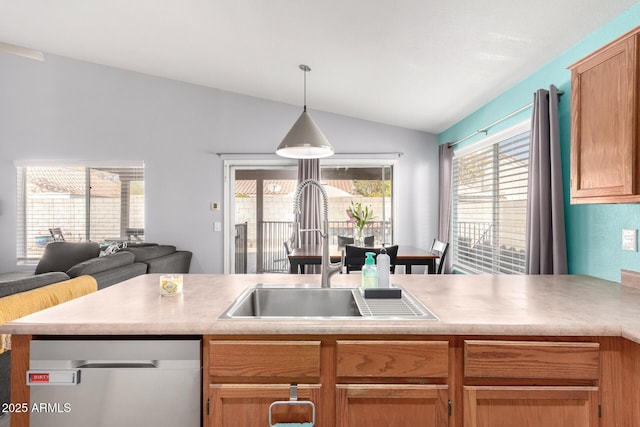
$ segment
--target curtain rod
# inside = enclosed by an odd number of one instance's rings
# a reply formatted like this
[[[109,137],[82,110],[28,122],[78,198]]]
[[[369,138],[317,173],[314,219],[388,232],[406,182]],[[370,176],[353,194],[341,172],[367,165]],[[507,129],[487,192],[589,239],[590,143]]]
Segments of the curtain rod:
[[[336,157],[345,156],[360,156],[358,157],[367,156],[387,156],[392,157],[394,156],[401,157],[405,154],[402,152],[367,152],[365,153],[337,152],[334,154]],[[214,153],[219,157],[228,156],[253,156],[257,155],[264,156],[276,155],[275,152],[265,153],[234,152],[218,152]]]
[[[462,138],[452,142],[447,143],[450,148],[480,133],[488,134],[488,130],[492,127],[501,122],[515,115],[532,107],[534,102],[531,102],[504,116],[477,130],[470,134]],[[564,92],[559,90],[557,93],[559,98]]]

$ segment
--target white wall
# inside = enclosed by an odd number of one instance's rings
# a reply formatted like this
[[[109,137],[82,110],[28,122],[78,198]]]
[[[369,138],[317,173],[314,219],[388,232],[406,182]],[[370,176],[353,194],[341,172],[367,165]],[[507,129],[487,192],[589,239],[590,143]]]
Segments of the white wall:
[[[52,159],[90,160],[141,160],[145,161],[146,219],[145,236],[147,241],[171,244],[194,252],[191,273],[221,273],[223,269],[223,233],[213,231],[213,221],[224,221],[222,211],[209,211],[210,201],[223,202],[223,160],[213,153],[220,152],[271,153],[300,114],[302,107],[289,105],[45,54],[46,61],[40,62],[0,53],[0,272],[17,271],[15,250],[16,192],[15,160]],[[437,141],[434,135],[311,110],[313,118],[339,153],[404,152],[400,160],[400,227],[398,239],[399,244],[428,247],[437,230]]]

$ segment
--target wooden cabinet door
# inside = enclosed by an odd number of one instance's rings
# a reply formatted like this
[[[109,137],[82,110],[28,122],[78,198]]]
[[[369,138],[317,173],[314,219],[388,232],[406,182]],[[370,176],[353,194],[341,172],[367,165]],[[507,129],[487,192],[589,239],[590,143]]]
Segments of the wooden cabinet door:
[[[269,426],[269,406],[275,401],[289,401],[290,386],[286,384],[211,384],[209,387],[208,418],[203,424],[210,427],[246,427]],[[280,423],[299,423],[310,422],[312,418],[309,405],[292,405],[288,406],[279,406],[277,411],[274,410],[273,424]],[[320,396],[320,385],[308,385],[298,385],[298,399],[313,402],[316,407],[316,426],[321,427],[330,425],[324,424],[319,410]]]
[[[590,198],[608,196],[608,200],[602,199],[597,202],[616,201],[615,197],[638,195],[637,174],[638,161],[636,152],[637,136],[637,55],[637,37],[633,36],[612,44],[595,53],[572,66],[571,133],[571,198],[573,203],[588,203]]]
[[[435,427],[448,426],[448,387],[444,385],[403,385],[381,384],[362,384],[358,385],[336,385],[336,427],[399,427],[414,426]]]
[[[598,412],[597,387],[562,387],[558,386],[542,387],[514,386],[465,386],[463,391],[464,409],[464,427],[540,427],[594,427],[598,425]]]

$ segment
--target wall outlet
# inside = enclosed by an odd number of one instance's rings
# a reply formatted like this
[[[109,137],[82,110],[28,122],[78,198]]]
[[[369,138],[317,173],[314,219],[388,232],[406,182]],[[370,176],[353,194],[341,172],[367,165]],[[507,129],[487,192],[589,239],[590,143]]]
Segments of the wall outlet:
[[[214,224],[214,231],[216,232],[220,232],[222,229],[222,223],[218,221],[215,221]]]
[[[210,205],[210,210],[213,211],[219,211],[220,209],[220,204],[217,202],[211,202]]]
[[[637,229],[622,229],[622,250],[632,251],[637,252],[638,248],[637,247]]]

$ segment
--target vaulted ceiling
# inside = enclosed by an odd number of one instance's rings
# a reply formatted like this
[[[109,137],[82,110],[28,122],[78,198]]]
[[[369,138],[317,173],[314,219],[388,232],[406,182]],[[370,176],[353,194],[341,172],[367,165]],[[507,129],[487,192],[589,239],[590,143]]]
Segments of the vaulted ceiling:
[[[307,103],[310,108],[433,133],[441,132],[519,81],[634,4],[636,0],[223,0],[0,0],[0,41],[40,50],[49,53],[296,105],[302,105],[303,72],[298,69],[299,64],[309,64]]]

